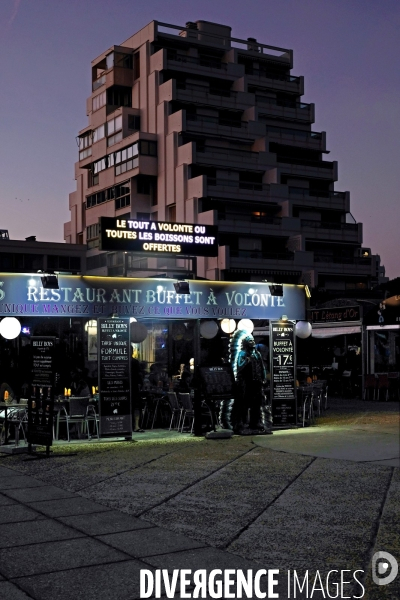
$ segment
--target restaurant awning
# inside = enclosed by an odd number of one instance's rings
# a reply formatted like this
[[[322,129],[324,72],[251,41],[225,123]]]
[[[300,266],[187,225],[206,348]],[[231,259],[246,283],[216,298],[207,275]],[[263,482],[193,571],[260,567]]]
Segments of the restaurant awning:
[[[355,325],[327,327],[329,326],[319,327],[313,324],[312,331],[312,337],[317,338],[327,338],[336,336],[341,335],[348,335],[362,332],[361,331],[361,324]]]

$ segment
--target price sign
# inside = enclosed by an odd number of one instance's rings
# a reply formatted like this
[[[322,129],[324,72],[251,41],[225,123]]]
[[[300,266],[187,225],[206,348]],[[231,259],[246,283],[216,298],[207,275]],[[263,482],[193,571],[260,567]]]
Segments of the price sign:
[[[296,424],[297,418],[296,395],[295,360],[295,334],[294,329],[295,323],[291,321],[270,321],[270,342],[271,370],[272,412],[274,425]]]

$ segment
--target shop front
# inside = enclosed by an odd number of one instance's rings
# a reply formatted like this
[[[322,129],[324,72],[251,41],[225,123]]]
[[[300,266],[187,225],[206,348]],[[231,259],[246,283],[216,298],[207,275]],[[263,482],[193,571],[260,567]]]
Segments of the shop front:
[[[54,382],[52,393],[56,398],[75,391],[78,379],[83,381],[92,395],[100,394],[100,413],[104,381],[102,372],[108,347],[117,356],[118,341],[140,366],[143,389],[156,387],[166,391],[181,380],[184,372],[192,374],[201,367],[221,366],[229,362],[229,344],[231,332],[220,325],[228,320],[235,326],[256,327],[261,323],[285,319],[294,323],[305,319],[305,286],[283,285],[280,295],[275,295],[273,287],[266,283],[222,282],[191,280],[187,283],[166,279],[140,279],[53,275],[49,282],[42,274],[0,274],[0,333],[6,318],[15,317],[22,327],[18,336],[10,339],[0,335],[0,383],[8,383],[16,397],[29,397],[32,380],[33,340],[40,338],[55,339]],[[117,330],[111,331],[107,324],[117,322],[128,323],[128,338]],[[107,391],[116,398],[121,393],[129,396],[126,381],[118,392],[118,383]],[[130,365],[128,360],[127,369],[114,378],[116,382],[129,376]]]

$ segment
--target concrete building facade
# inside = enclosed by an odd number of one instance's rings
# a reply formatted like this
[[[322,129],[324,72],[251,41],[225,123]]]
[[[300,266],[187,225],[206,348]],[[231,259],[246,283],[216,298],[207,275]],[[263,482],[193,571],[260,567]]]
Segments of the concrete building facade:
[[[85,107],[90,123],[78,133],[79,159],[75,166],[77,188],[70,196],[71,220],[65,224],[64,237],[67,242],[87,245],[87,274],[142,276],[191,270],[189,261],[166,256],[150,257],[140,254],[99,252],[99,216],[125,217],[215,225],[219,228],[219,256],[197,259],[197,275],[212,280],[269,281],[283,283],[304,283],[310,286],[335,290],[366,290],[377,284],[384,273],[379,257],[363,246],[362,224],[355,222],[350,212],[350,193],[334,190],[338,175],[337,161],[322,160],[327,151],[325,132],[313,132],[314,105],[300,101],[304,91],[304,77],[292,74],[293,54],[292,50],[265,45],[252,38],[245,40],[233,38],[229,26],[202,21],[190,22],[183,27],[153,21],[120,45],[111,47],[92,62],[92,92]]]

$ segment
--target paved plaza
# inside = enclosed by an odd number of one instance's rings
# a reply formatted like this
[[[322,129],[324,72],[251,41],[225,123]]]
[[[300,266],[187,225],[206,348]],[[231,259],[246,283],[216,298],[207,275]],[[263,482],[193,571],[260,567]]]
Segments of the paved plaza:
[[[345,571],[342,597],[362,597],[371,600],[400,599],[400,576],[387,586],[379,586],[371,580],[371,561],[375,552],[385,551],[400,559],[399,403],[376,403],[335,399],[313,427],[275,432],[273,436],[251,436],[212,440],[162,431],[138,434],[132,442],[68,444],[53,447],[54,457],[34,460],[25,455],[0,456],[0,600],[133,600],[140,597],[140,569],[208,569],[280,569],[276,591],[284,599],[295,597],[288,583],[288,570],[303,579],[308,572],[309,587],[295,593],[297,598],[329,598],[325,590],[312,589],[318,572],[325,587],[326,575],[331,570]],[[330,587],[331,598],[337,588]],[[267,590],[265,577],[261,587]]]

